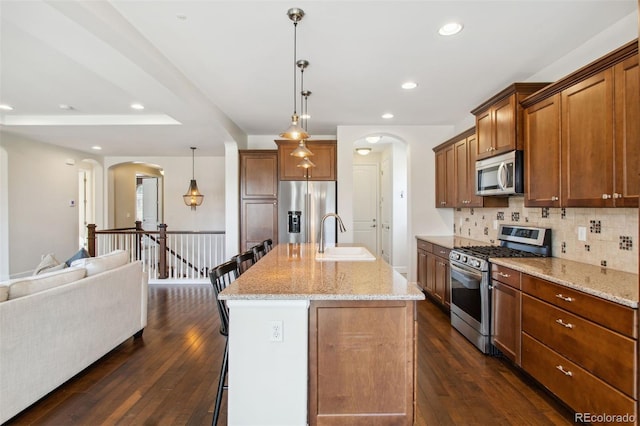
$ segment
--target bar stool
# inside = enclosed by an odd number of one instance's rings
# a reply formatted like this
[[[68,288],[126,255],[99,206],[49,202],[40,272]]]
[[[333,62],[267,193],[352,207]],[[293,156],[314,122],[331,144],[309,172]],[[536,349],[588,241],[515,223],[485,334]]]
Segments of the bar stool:
[[[253,250],[248,250],[243,253],[236,255],[231,259],[236,261],[238,272],[241,275],[252,266],[255,262],[255,255]]]
[[[266,253],[266,251],[264,243],[261,243],[251,248],[252,252],[253,251],[255,259],[255,262],[259,261]]]
[[[273,243],[272,239],[267,239],[263,241],[263,244],[267,253],[271,251],[273,247]]]
[[[225,338],[225,348],[220,373],[213,420],[211,425],[216,426],[218,420],[222,398],[223,391],[229,387],[225,383],[228,370],[228,357],[229,343],[228,339],[229,323],[229,315],[228,308],[225,301],[217,299],[219,294],[224,289],[239,276],[237,264],[236,260],[230,260],[215,267],[210,274],[210,279],[212,284],[220,318],[220,332]]]

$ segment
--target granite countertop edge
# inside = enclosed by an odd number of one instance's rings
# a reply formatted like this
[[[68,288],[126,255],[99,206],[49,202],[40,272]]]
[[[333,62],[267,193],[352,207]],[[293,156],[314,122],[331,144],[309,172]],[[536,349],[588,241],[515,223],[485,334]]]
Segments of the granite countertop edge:
[[[407,301],[424,300],[425,296],[420,291],[420,294],[391,295],[387,294],[299,294],[248,294],[246,295],[234,294],[230,296],[226,295],[220,295],[219,300],[264,300],[317,300],[324,300],[328,301],[332,300],[349,301]]]
[[[513,269],[551,282],[560,285],[588,294],[632,308],[637,309],[639,304],[638,301],[617,295],[610,292],[598,290],[588,286],[563,279],[556,276],[536,271],[526,265],[521,264],[515,259],[495,258],[491,258],[490,261],[495,264],[508,267]],[[593,266],[586,264],[584,266]],[[622,273],[622,271],[616,271]],[[574,263],[579,264],[579,262]]]

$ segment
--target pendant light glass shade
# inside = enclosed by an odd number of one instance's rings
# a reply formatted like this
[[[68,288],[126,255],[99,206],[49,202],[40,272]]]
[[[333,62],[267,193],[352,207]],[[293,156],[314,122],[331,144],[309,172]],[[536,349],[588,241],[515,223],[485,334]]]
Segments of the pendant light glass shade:
[[[316,165],[307,157],[305,157],[301,162],[301,163],[296,166],[298,167],[307,169],[309,168],[316,167]]]
[[[300,121],[298,115],[294,114],[292,118],[291,126],[284,132],[279,135],[281,137],[287,139],[299,141],[309,138],[309,134],[299,125]]]
[[[314,155],[314,153],[309,150],[306,145],[304,140],[300,140],[299,144],[294,151],[291,152],[290,155],[302,158]]]
[[[183,195],[183,200],[186,205],[191,207],[191,210],[196,210],[196,207],[201,205],[203,201],[204,195],[200,194],[195,177],[194,157],[195,147],[191,147],[192,153],[192,176],[187,193]]]

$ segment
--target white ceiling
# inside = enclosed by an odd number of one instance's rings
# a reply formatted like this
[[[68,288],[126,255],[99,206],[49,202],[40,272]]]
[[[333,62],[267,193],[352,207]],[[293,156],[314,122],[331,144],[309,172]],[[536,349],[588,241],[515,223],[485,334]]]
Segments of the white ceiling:
[[[305,74],[305,88],[309,90],[310,134],[335,135],[337,125],[453,125],[467,118],[470,110],[510,83],[526,79],[637,9],[637,0],[503,1],[268,1],[167,0],[147,1],[50,1],[0,0],[0,103],[11,104],[15,110],[0,113],[1,129],[46,142],[90,152],[93,145],[102,145],[104,156],[168,155],[190,155],[189,146],[198,146],[199,154],[224,155],[223,142],[235,140],[244,145],[247,135],[275,135],[286,129],[293,109],[293,25],[285,13],[291,7],[301,7],[307,14],[298,26],[298,57],[311,62]],[[438,27],[451,20],[460,20],[465,30],[447,39],[437,34]],[[401,82],[415,80],[420,86],[410,92],[400,88]],[[145,104],[145,111],[133,111],[128,107],[133,101]],[[381,114],[388,111],[396,115],[392,120],[382,120]],[[74,111],[61,110],[59,104],[73,105]],[[175,124],[151,124],[160,119]]]

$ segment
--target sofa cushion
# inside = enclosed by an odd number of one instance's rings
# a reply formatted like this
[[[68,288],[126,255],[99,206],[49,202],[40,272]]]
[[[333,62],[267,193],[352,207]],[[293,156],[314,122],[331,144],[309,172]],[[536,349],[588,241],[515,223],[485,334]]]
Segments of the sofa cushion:
[[[0,283],[0,302],[2,302],[8,300],[9,291],[9,287],[8,283]]]
[[[101,256],[81,259],[74,261],[70,266],[77,267],[84,267],[87,271],[87,276],[91,276],[108,270],[113,269],[128,263],[129,259],[127,251],[123,250],[117,250]]]
[[[55,257],[53,253],[49,253],[41,256],[41,261],[35,269],[32,275],[37,275],[46,272],[51,272],[55,270],[63,269],[66,265],[59,262]]]
[[[68,268],[57,271],[44,273],[38,275],[25,278],[14,279],[9,282],[9,290],[8,299],[10,300],[25,296],[79,280],[86,276],[86,270],[83,268]]]
[[[86,249],[83,247],[71,257],[67,260],[65,262],[66,266],[69,266],[76,260],[85,258],[89,258],[90,256]]]

